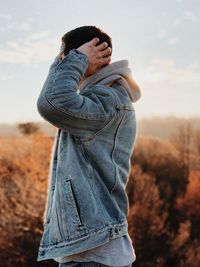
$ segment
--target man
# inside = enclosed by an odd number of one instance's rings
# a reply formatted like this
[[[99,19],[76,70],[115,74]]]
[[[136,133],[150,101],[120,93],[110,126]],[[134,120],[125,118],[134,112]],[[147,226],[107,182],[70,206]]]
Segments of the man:
[[[62,267],[81,263],[85,261],[89,264],[100,264],[112,266],[129,266],[135,259],[135,254],[128,235],[127,219],[129,208],[128,198],[125,190],[130,172],[130,160],[136,135],[136,123],[135,110],[132,103],[138,100],[141,95],[139,87],[132,77],[127,60],[122,60],[111,63],[112,45],[110,37],[96,26],[82,26],[69,32],[62,37],[62,44],[61,51],[50,67],[49,72],[37,102],[37,107],[41,116],[50,123],[58,128],[53,148],[49,178],[48,193],[46,204],[44,220],[44,231],[41,239],[37,261],[54,258]],[[121,252],[123,245],[125,249]],[[106,248],[105,252],[101,252]]]

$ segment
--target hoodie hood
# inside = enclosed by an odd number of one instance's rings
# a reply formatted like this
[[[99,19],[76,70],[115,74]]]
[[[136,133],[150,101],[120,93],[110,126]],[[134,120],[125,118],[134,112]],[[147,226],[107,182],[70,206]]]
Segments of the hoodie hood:
[[[129,64],[128,60],[124,59],[125,60],[121,60],[113,62],[107,65],[92,75],[88,76],[79,86],[78,88],[79,92],[83,90],[84,90],[85,87],[89,85],[96,84],[108,85],[113,82],[116,81],[123,86],[126,90],[132,102],[136,102],[141,96],[141,92],[140,88],[133,78],[131,70],[128,65],[130,65]]]

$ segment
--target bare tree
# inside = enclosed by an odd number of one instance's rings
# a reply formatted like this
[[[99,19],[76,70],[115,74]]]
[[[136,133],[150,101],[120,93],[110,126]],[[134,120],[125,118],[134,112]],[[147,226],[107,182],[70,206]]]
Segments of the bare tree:
[[[196,153],[197,151],[198,156],[200,156],[200,129],[197,129],[194,134],[193,142]]]
[[[191,124],[191,122],[187,119],[185,119],[185,122],[178,127],[176,132],[174,133],[170,136],[170,140],[179,152],[181,158],[183,163],[186,167],[187,177],[189,176],[190,172],[190,164],[191,152],[192,148],[191,147],[192,142],[193,130]]]
[[[21,133],[25,135],[29,135],[35,133],[39,131],[39,126],[37,124],[32,122],[27,122],[29,123],[21,123],[17,124],[17,127]]]

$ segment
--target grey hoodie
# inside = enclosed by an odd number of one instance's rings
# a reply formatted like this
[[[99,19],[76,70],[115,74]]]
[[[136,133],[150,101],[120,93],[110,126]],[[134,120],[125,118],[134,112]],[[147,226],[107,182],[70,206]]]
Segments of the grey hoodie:
[[[130,98],[132,102],[136,102],[141,96],[141,91],[139,86],[137,85],[132,76],[131,70],[128,65],[130,65],[129,64],[128,60],[124,59],[125,60],[121,60],[113,62],[107,65],[92,75],[87,78],[82,82],[78,88],[79,92],[89,85],[90,84],[97,84],[108,85],[113,82],[117,80],[117,82],[123,86],[127,91]]]

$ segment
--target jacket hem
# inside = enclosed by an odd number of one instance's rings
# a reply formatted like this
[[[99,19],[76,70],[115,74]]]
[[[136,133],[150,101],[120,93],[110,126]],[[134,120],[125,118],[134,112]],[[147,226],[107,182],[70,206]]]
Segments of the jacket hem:
[[[45,247],[40,246],[39,249],[38,256],[36,260],[36,261],[40,261],[50,259],[52,259],[63,256],[67,256],[88,250],[102,245],[108,242],[112,239],[120,237],[127,234],[128,232],[128,225],[127,220],[126,220],[121,223],[116,223],[112,225],[108,225],[105,227],[98,230],[96,228],[95,232],[90,233],[87,235],[77,239],[76,240],[61,242],[58,244]]]

